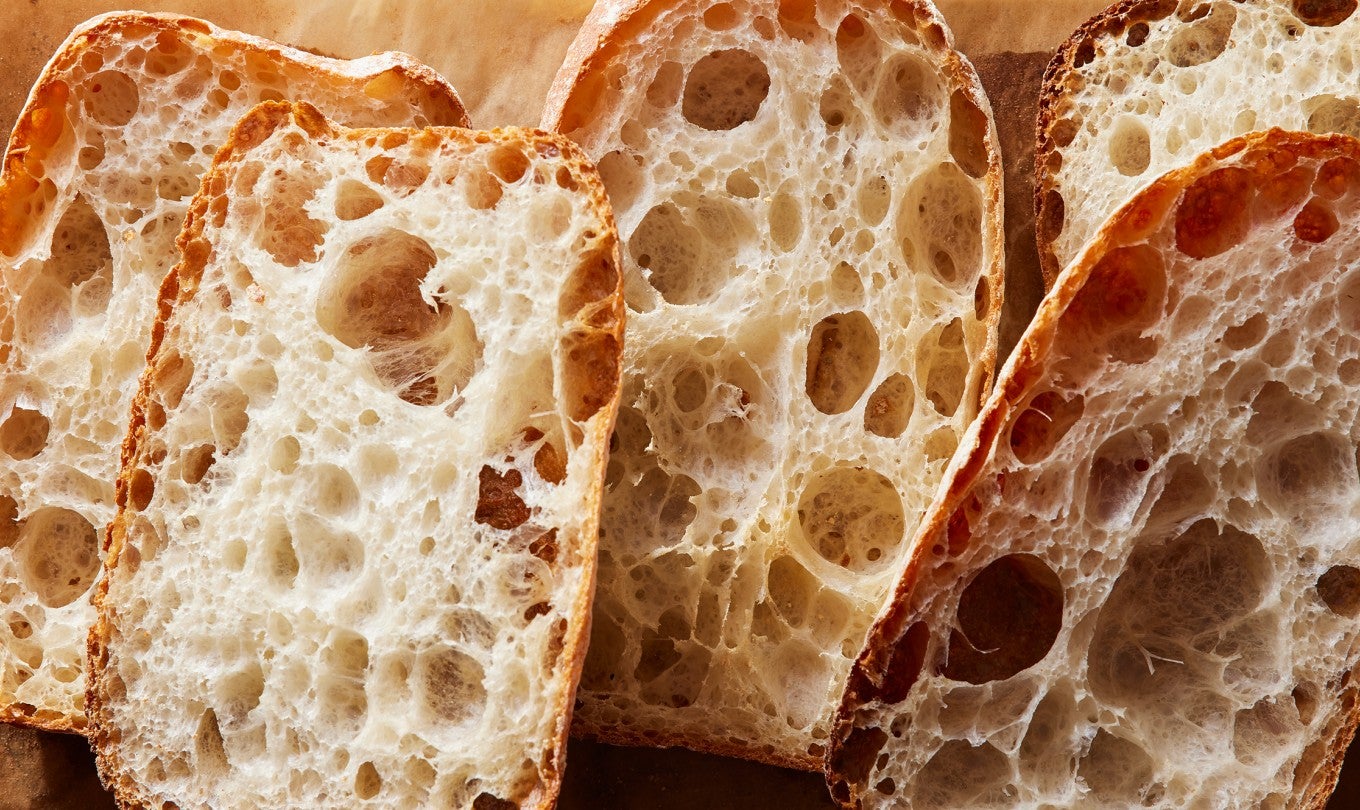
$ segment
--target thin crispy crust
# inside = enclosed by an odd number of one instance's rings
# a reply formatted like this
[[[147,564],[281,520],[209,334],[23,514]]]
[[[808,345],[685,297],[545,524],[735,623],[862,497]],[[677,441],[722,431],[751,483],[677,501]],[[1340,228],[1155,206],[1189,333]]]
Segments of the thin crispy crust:
[[[942,16],[929,0],[897,0],[893,2],[864,2],[867,12],[883,17],[890,13],[909,24],[933,52],[950,91],[959,90],[987,116],[989,133],[986,143],[989,164],[984,178],[986,215],[983,236],[992,264],[986,269],[987,293],[985,324],[988,340],[976,363],[989,369],[979,388],[977,406],[985,402],[994,381],[1005,274],[1003,205],[1002,200],[1003,173],[990,103],[972,64],[953,48],[953,38]],[[568,133],[589,125],[595,110],[608,100],[608,91],[598,79],[618,56],[621,44],[632,40],[649,27],[661,13],[680,4],[681,0],[599,0],[584,22],[547,94],[540,125],[546,130]],[[823,763],[810,755],[794,756],[724,739],[691,737],[677,733],[633,730],[624,726],[604,730],[574,731],[577,736],[615,745],[683,748],[716,755],[741,758],[792,769],[816,772]]]
[[[403,53],[383,53],[357,60],[333,60],[242,33],[225,30],[198,19],[178,15],[135,12],[118,12],[95,17],[72,32],[40,75],[18,119],[7,144],[0,173],[0,257],[17,254],[33,229],[27,211],[44,194],[43,178],[51,174],[42,168],[67,125],[65,120],[79,115],[62,75],[89,53],[100,49],[132,28],[168,33],[190,42],[205,40],[210,48],[224,47],[267,54],[271,59],[299,62],[320,74],[355,79],[396,71],[413,85],[424,85],[432,123],[451,126],[468,126],[467,116],[460,99],[450,85],[434,71]],[[0,694],[0,721],[49,731],[84,734],[87,718],[16,702],[12,698]]]
[[[853,784],[837,767],[860,706],[880,700],[889,689],[901,689],[903,684],[889,684],[888,669],[913,617],[915,583],[932,556],[932,538],[946,529],[952,516],[970,495],[1005,429],[1019,412],[1029,393],[1042,378],[1061,317],[1088,280],[1097,260],[1112,248],[1138,242],[1191,183],[1228,157],[1261,151],[1266,158],[1241,164],[1260,176],[1272,173],[1271,153],[1297,158],[1342,154],[1360,160],[1360,142],[1343,135],[1319,136],[1274,130],[1236,138],[1199,157],[1189,166],[1173,171],[1150,184],[1111,217],[1074,262],[1061,272],[1000,375],[994,392],[965,438],[945,475],[945,481],[916,533],[903,574],[896,583],[893,595],[871,629],[851,674],[834,723],[823,769],[833,796],[843,807],[859,807],[862,786]],[[1296,786],[1296,806],[1322,808],[1334,788],[1346,750],[1360,723],[1360,706],[1356,706],[1357,687],[1346,674],[1340,684],[1345,690],[1344,712],[1332,719],[1323,757],[1306,784]]]
[[[264,102],[243,117],[214,158],[213,165],[192,202],[178,244],[183,258],[162,282],[147,362],[132,404],[128,432],[122,444],[120,473],[116,486],[116,517],[107,529],[104,573],[92,596],[98,614],[87,640],[87,711],[90,722],[88,734],[100,774],[123,808],[152,808],[152,804],[118,754],[118,729],[110,724],[105,707],[109,685],[105,680],[116,607],[106,603],[109,577],[121,562],[130,518],[126,511],[130,482],[142,444],[150,432],[145,416],[154,390],[153,372],[165,339],[166,326],[175,309],[196,294],[212,249],[204,233],[208,221],[226,201],[218,196],[235,164],[282,126],[294,123],[314,139],[363,138],[372,130],[337,128],[308,103]],[[595,581],[595,561],[606,457],[603,451],[594,461],[588,499],[581,505],[587,517],[581,530],[582,558],[590,562],[572,604],[573,615],[580,618],[564,637],[562,659],[570,668],[567,685],[554,708],[560,718],[542,771],[546,785],[530,806],[544,810],[555,806],[565,768],[573,698],[585,658]],[[618,277],[612,294],[591,306],[591,325],[613,336],[620,352],[602,376],[612,391],[592,434],[596,447],[607,448],[620,398],[619,380],[625,320],[622,276]],[[585,179],[588,204],[600,222],[607,224],[603,236],[615,244],[612,259],[616,268],[620,265],[612,208],[595,167],[574,143],[553,133],[523,129],[538,149],[558,149],[580,178]],[[445,137],[471,137],[483,142],[510,138],[505,130],[469,133],[455,129],[406,131],[410,135],[433,132]]]
[[[1103,38],[1123,36],[1133,24],[1164,19],[1176,10],[1179,0],[1119,0],[1080,26],[1058,49],[1045,71],[1040,92],[1034,164],[1034,197],[1036,232],[1041,271],[1046,288],[1052,288],[1063,268],[1053,249],[1053,241],[1061,231],[1064,212],[1062,199],[1055,190],[1054,174],[1061,163],[1061,149],[1069,143],[1071,136],[1062,132],[1067,95],[1079,88],[1082,79],[1075,71],[1096,58],[1096,41]]]

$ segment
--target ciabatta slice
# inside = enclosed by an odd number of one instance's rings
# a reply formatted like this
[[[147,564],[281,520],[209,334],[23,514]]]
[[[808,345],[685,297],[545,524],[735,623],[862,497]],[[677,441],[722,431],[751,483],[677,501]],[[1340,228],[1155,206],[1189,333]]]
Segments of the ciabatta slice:
[[[1106,220],[1143,185],[1233,137],[1270,128],[1360,136],[1360,89],[1355,78],[1360,59],[1360,17],[1352,0],[1121,0],[1080,27],[1060,49],[1047,70],[1041,96],[1036,160],[1036,212],[1041,270],[1050,284]]]
[[[830,718],[851,662],[901,563],[903,545],[992,379],[1002,287],[1001,173],[989,108],[972,67],[952,49],[946,25],[926,2],[696,1],[599,3],[581,31],[549,97],[544,125],[576,139],[599,165],[619,218],[630,319],[623,402],[609,469],[591,650],[579,695],[577,730],[605,741],[690,747],[811,770],[822,761]]]
[[[104,581],[96,589],[98,622],[90,636],[90,730],[103,778],[126,806],[242,808],[386,807],[547,808],[555,801],[589,618],[605,455],[617,403],[623,308],[615,231],[603,186],[579,150],[562,137],[534,131],[342,129],[306,105],[263,104],[234,130],[192,206],[181,242],[184,260],[165,281],[148,364],[133,406]]]
[[[1274,131],[1232,141],[1150,185],[1124,206],[1061,276],[1004,370],[911,548],[911,560],[850,679],[827,767],[838,800],[856,807],[1322,807],[1360,715],[1353,671],[1360,660],[1360,396],[1360,141]]]
[[[466,124],[461,104],[447,83],[405,55],[385,54],[349,62],[323,58],[184,17],[127,13],[98,17],[74,31],[39,78],[8,144],[0,184],[0,509],[0,719],[56,730],[84,729],[84,642],[94,615],[87,595],[100,570],[100,538],[112,515],[119,446],[126,429],[128,409],[149,340],[158,285],[179,257],[174,245],[189,202],[217,149],[240,116],[262,99],[305,97],[336,119],[355,125]]]

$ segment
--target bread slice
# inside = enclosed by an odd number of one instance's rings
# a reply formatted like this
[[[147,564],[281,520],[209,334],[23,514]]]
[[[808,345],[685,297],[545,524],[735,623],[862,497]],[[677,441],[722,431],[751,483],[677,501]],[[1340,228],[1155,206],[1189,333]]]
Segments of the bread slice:
[[[1081,26],[1059,50],[1046,74],[1040,100],[1035,193],[1041,269],[1050,284],[1102,225],[1138,188],[1232,137],[1270,128],[1360,136],[1360,92],[1354,76],[1360,60],[1360,18],[1354,0],[1122,0]]]
[[[342,129],[307,106],[270,103],[253,110],[235,129],[190,209],[181,262],[165,282],[145,373],[133,405],[104,582],[95,590],[98,621],[90,636],[90,732],[103,778],[127,807],[552,807],[560,781],[575,684],[580,670],[594,582],[596,536],[606,451],[617,404],[623,309],[616,236],[599,176],[574,146],[558,136],[532,131]]]
[[[74,31],[37,81],[8,145],[0,185],[0,501],[0,719],[56,730],[79,731],[84,727],[84,640],[94,616],[87,594],[100,572],[100,535],[113,515],[119,444],[126,429],[128,409],[149,339],[157,287],[178,256],[174,246],[189,202],[215,150],[241,115],[260,100],[305,96],[330,115],[355,125],[466,124],[461,105],[448,83],[404,55],[384,54],[350,62],[327,59],[179,16],[126,13],[97,17]]]
[[[591,648],[578,697],[577,731],[608,742],[683,746],[805,769],[818,768],[844,678],[901,562],[906,533],[917,521],[992,378],[1002,283],[1001,174],[988,106],[971,66],[952,49],[945,24],[925,2],[729,1],[600,3],[591,13],[549,95],[544,125],[576,139],[599,165],[619,219],[630,318],[623,401],[609,467]]]
[[[1360,658],[1360,491],[1356,386],[1360,381],[1360,141],[1275,130],[1231,141],[1153,183],[1124,206],[1060,278],[1006,366],[910,549],[911,559],[851,676],[827,765],[834,793],[847,807],[1322,807],[1360,716],[1353,672]]]

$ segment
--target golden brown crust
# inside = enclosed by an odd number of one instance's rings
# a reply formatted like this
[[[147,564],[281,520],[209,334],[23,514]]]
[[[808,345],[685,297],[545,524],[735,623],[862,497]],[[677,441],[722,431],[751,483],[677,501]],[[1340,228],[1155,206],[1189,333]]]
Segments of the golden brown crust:
[[[317,109],[306,103],[264,102],[243,117],[214,158],[213,165],[194,198],[178,243],[183,258],[162,282],[146,367],[133,402],[116,489],[117,515],[107,531],[105,573],[93,596],[98,615],[87,642],[89,735],[100,772],[122,806],[135,809],[151,805],[118,756],[117,731],[105,713],[106,669],[114,625],[114,606],[107,604],[108,580],[119,564],[126,542],[128,493],[147,431],[146,413],[155,391],[154,372],[164,344],[166,325],[176,310],[196,294],[213,248],[204,233],[232,173],[245,156],[280,128],[294,123],[316,141],[338,138],[363,140],[376,130],[340,128],[328,121]],[[496,130],[480,132],[447,128],[394,130],[409,135],[478,142],[529,140],[541,153],[561,154],[587,194],[587,203],[604,229],[601,242],[612,245],[613,291],[602,300],[589,300],[576,316],[594,331],[610,335],[617,350],[612,376],[603,380],[609,392],[593,431],[594,446],[601,449],[595,460],[579,543],[586,570],[572,603],[571,615],[580,618],[564,638],[562,658],[569,669],[565,687],[555,708],[560,719],[543,765],[544,785],[532,807],[547,809],[555,805],[566,764],[566,750],[575,690],[584,663],[595,580],[595,560],[607,448],[620,398],[619,371],[624,337],[625,311],[618,244],[611,207],[596,169],[575,144],[558,134],[534,130]]]
[[[1126,35],[1132,26],[1165,18],[1176,10],[1179,0],[1119,0],[1078,28],[1059,48],[1045,71],[1040,94],[1034,162],[1034,206],[1040,267],[1046,287],[1052,287],[1062,269],[1053,248],[1053,242],[1061,231],[1064,214],[1061,196],[1056,191],[1053,177],[1061,160],[1060,150],[1070,142],[1073,133],[1064,133],[1064,102],[1068,94],[1080,87],[1081,77],[1074,72],[1096,58],[1096,42],[1105,37]]]
[[[975,368],[986,368],[973,409],[985,402],[994,378],[1005,281],[1005,248],[1002,165],[990,105],[973,65],[953,48],[952,36],[939,12],[926,0],[900,0],[892,3],[851,1],[849,5],[879,19],[882,24],[904,24],[914,31],[934,56],[951,94],[959,92],[986,117],[988,136],[984,139],[987,164],[983,177],[985,208],[983,243],[991,264],[984,270],[986,301],[980,303],[988,340],[976,360]],[[678,6],[677,0],[602,0],[595,5],[579,31],[547,95],[540,124],[546,129],[570,134],[590,125],[615,89],[607,86],[605,78],[624,46],[646,31],[662,13]],[[581,736],[612,744],[664,747],[675,746],[717,755],[747,759],[787,768],[811,771],[819,769],[823,762],[809,754],[794,755],[725,738],[705,738],[649,729],[643,732],[623,727],[575,732]]]
[[[998,379],[995,391],[965,438],[937,496],[920,525],[908,553],[908,561],[888,603],[870,631],[853,670],[834,722],[824,769],[833,797],[845,807],[859,807],[859,787],[845,774],[845,750],[860,706],[877,701],[897,703],[884,697],[892,692],[902,696],[911,683],[898,682],[893,671],[912,619],[914,586],[933,553],[934,539],[949,531],[951,522],[981,482],[980,475],[995,450],[996,443],[1042,375],[1061,319],[1090,279],[1102,256],[1119,247],[1141,243],[1159,225],[1182,194],[1196,181],[1227,158],[1238,156],[1238,165],[1250,172],[1254,183],[1266,180],[1297,159],[1339,154],[1360,159],[1360,142],[1345,136],[1318,136],[1274,130],[1234,139],[1197,158],[1190,166],[1173,171],[1150,184],[1109,218],[1080,257],[1061,272]],[[1335,785],[1346,747],[1360,720],[1353,698],[1332,739],[1326,743],[1328,753],[1309,784],[1306,802],[1323,802]]]

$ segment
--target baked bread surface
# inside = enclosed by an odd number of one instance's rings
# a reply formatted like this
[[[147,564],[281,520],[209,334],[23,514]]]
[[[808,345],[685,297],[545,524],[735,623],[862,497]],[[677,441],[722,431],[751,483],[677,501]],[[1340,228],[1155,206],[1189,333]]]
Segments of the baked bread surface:
[[[1360,478],[1357,474],[1360,408],[1353,391],[1360,378],[1360,144],[1352,138],[1272,131],[1232,141],[1154,182],[1125,205],[1060,277],[1006,366],[909,551],[907,570],[857,661],[840,711],[827,770],[834,796],[847,806],[924,808],[978,806],[1323,807],[1358,719],[1353,670],[1360,659]]]
[[[589,624],[604,459],[617,401],[623,310],[615,231],[599,177],[577,148],[559,136],[530,130],[344,129],[308,106],[266,103],[237,125],[193,202],[180,244],[184,259],[166,279],[124,451],[105,577],[95,591],[98,620],[89,638],[91,735],[103,779],[127,807],[452,807],[503,810],[552,807],[560,784],[574,691]]]
[[[577,140],[599,165],[619,220],[630,319],[623,400],[611,455],[602,527],[600,577],[590,652],[578,697],[577,732],[614,743],[682,746],[804,769],[818,768],[846,672],[901,563],[906,541],[992,378],[1002,286],[1001,173],[989,108],[971,66],[955,51],[941,17],[925,2],[602,2],[593,9],[549,95],[543,125]]]
[[[83,646],[94,617],[88,594],[100,571],[102,537],[114,511],[114,486],[129,407],[149,342],[158,286],[179,257],[174,244],[191,197],[233,124],[258,101],[305,96],[329,115],[353,125],[467,124],[460,101],[445,81],[404,54],[383,54],[352,61],[329,59],[175,15],[122,13],[97,17],[75,30],[41,75],[8,143],[0,183],[0,507],[0,719],[52,730],[80,732],[85,727]]]

